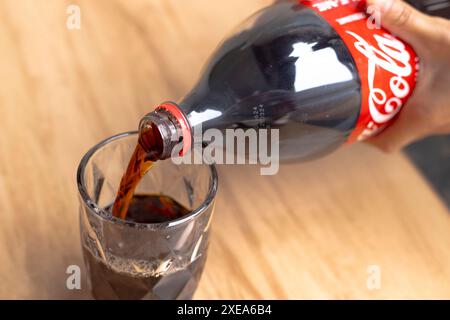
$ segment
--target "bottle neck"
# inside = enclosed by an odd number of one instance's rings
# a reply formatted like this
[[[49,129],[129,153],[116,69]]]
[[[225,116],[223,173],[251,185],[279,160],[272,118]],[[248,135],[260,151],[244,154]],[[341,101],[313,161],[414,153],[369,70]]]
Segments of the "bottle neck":
[[[189,123],[177,104],[170,102],[166,102],[157,107],[154,111],[146,115],[141,121],[139,127],[139,142],[143,149],[148,153],[150,153],[157,143],[160,147],[160,152],[158,158],[161,160],[167,159],[173,156],[183,156],[190,150],[192,137]],[[148,132],[154,132],[158,136],[156,144],[154,138],[149,138]]]

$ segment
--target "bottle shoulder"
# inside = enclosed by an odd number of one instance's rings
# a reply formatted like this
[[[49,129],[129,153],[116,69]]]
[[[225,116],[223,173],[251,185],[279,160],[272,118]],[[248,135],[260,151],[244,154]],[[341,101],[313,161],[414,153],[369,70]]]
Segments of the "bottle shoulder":
[[[338,34],[326,21],[313,11],[296,2],[287,2],[273,5],[258,12],[234,30],[232,35],[219,46],[203,70],[201,78],[192,92],[197,98],[201,97],[203,104],[217,104],[231,106],[241,103],[247,99],[267,99],[271,97],[276,100],[282,94],[293,99],[300,99],[304,96],[309,97],[316,95],[320,96],[338,90],[342,87],[360,88],[359,76],[351,54]]]
[[[231,86],[239,98],[270,90],[286,90],[298,92],[335,83],[349,81],[357,81],[358,76],[352,56],[342,40],[336,32],[326,21],[313,11],[300,4],[289,2],[273,5],[260,11],[246,21],[235,31],[234,35],[225,40],[219,47],[208,64],[204,73],[211,89],[226,90],[227,86]]]

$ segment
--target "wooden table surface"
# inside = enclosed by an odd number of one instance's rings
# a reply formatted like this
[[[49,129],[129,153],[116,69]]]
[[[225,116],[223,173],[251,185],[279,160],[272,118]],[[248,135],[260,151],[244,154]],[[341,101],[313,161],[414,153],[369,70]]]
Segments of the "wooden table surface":
[[[135,128],[141,116],[166,99],[178,99],[192,86],[205,60],[221,38],[242,19],[270,2],[266,0],[231,0],[218,2],[205,0],[88,0],[82,1],[0,0],[0,260],[0,298],[51,298],[76,299],[89,297],[83,272],[82,290],[66,290],[67,265],[83,265],[78,232],[78,205],[75,172],[79,161],[86,150],[105,137]],[[229,166],[220,168],[220,182],[209,257],[196,297],[209,299],[224,298],[450,298],[450,215],[426,181],[402,154],[385,155],[367,146],[360,145],[345,148],[325,159],[310,163],[283,166],[277,176],[261,177],[255,167]],[[78,4],[81,9],[81,30],[69,30],[66,26],[68,4]],[[374,291],[366,287],[371,265],[379,266],[382,287]]]

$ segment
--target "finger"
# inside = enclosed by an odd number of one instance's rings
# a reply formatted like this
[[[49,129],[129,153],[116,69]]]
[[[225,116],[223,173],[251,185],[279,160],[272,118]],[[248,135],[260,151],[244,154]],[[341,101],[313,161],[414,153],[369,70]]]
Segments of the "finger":
[[[450,123],[445,125],[444,125],[437,128],[434,133],[437,134],[450,134]]]
[[[429,38],[431,33],[433,33],[432,26],[428,21],[429,17],[423,14],[401,0],[367,0],[367,6],[374,6],[380,11],[380,21],[383,27],[404,40],[410,43],[413,47],[423,45],[423,41]]]
[[[425,132],[423,119],[418,119],[413,112],[404,112],[406,113],[401,113],[397,120],[378,135],[369,139],[367,142],[386,152],[395,152],[400,150],[407,145],[425,136],[424,131]],[[413,105],[405,105],[406,108],[411,109],[417,108]]]

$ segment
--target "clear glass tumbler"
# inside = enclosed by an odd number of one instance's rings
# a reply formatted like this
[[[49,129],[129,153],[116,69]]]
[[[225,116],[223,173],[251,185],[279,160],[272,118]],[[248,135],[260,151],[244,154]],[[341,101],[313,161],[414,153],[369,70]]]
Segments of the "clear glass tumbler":
[[[218,183],[216,170],[213,165],[199,164],[188,164],[176,165],[171,160],[157,161],[138,186],[136,193],[143,194],[161,194],[172,198],[190,210],[189,214],[175,220],[159,223],[146,224],[130,222],[113,217],[107,209],[114,201],[120,181],[137,142],[138,132],[130,132],[111,137],[93,147],[82,159],[77,172],[80,204],[80,228],[83,253],[89,276],[89,284],[95,299],[191,299],[196,289],[205,263],[209,239],[209,230]]]

